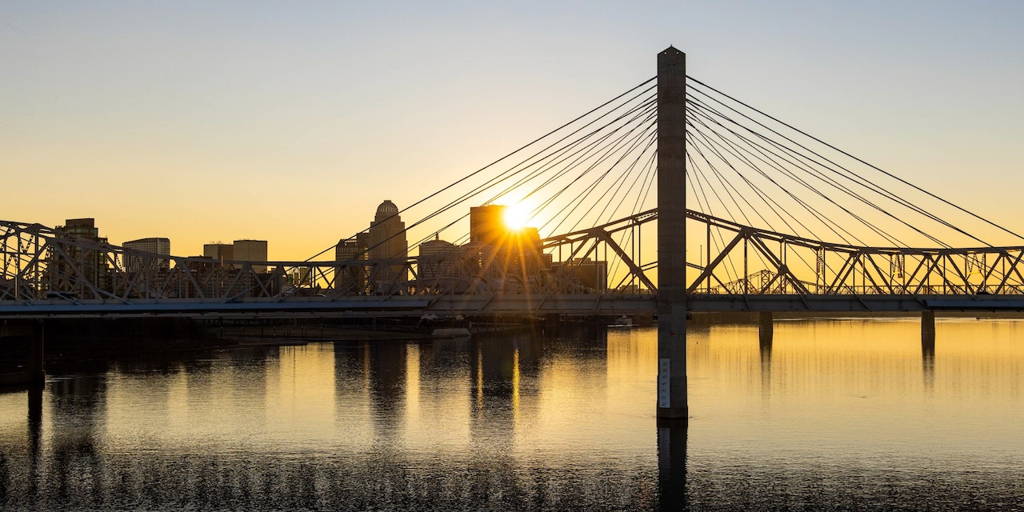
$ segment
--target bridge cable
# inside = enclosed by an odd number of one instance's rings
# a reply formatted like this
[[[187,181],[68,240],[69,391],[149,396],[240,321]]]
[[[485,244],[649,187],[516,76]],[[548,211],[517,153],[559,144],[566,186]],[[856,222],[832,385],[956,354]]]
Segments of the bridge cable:
[[[793,165],[798,169],[818,179],[852,197],[866,204],[888,216],[893,218],[930,239],[940,245],[946,245],[941,240],[896,217],[872,201],[867,199],[834,180],[826,176],[819,171],[801,162],[794,162],[770,149],[765,147],[734,131],[711,119],[706,113],[700,112],[698,114],[713,122],[732,134],[736,137],[752,147],[764,156],[762,149],[771,153],[777,157]],[[696,100],[694,102],[702,109],[709,110],[726,120],[756,135],[771,144],[790,153],[811,161],[812,163],[821,164],[791,149],[781,145],[760,133],[745,126],[728,117]],[[948,223],[939,219],[927,212],[923,213],[928,215],[950,227],[970,236],[970,234],[962,231]],[[763,161],[763,159],[755,155],[745,148],[739,147],[723,138],[728,144],[750,154]],[[848,179],[850,178],[824,165],[823,167]],[[779,169],[796,181],[803,181],[793,177],[789,172]],[[872,188],[864,187],[874,192],[879,192]],[[912,204],[907,207],[914,208],[918,208]],[[855,183],[864,186],[864,185],[851,179]],[[721,138],[721,135],[716,132],[715,133]],[[978,240],[984,243],[985,242],[979,239]],[[889,197],[884,195],[882,197]]]
[[[656,79],[656,75],[636,85],[624,92],[576,117],[541,136],[536,138],[501,157],[440,189],[418,200],[385,219],[385,221],[398,215],[432,198],[505,160],[557,132],[579,121],[624,97]],[[325,253],[338,245],[334,244],[305,260],[307,262]],[[347,239],[356,238],[354,234]]]
[[[803,180],[796,177],[790,172],[777,168],[782,172],[804,186],[809,190],[840,209],[848,215],[866,226],[890,242],[902,246],[906,245],[869,221],[858,215]],[[854,193],[848,191],[841,185],[837,185],[812,173],[807,171],[801,167],[796,167],[800,169],[845,193],[855,198],[916,231],[937,243],[943,243],[933,236],[897,217],[886,211],[876,204]],[[735,136],[742,138],[743,137],[709,117],[705,118],[718,125]],[[789,163],[794,163],[779,155],[773,153]],[[705,115],[698,110],[693,110],[698,115]]]
[[[695,78],[688,76],[688,79],[721,95],[790,129],[832,149],[914,189],[1007,233],[1024,240],[1024,236],[960,206],[881,168],[862,159],[813,135],[787,123],[709,85]],[[842,167],[838,164],[782,134],[768,127],[733,108],[715,99],[716,102],[771,131],[777,135],[790,141],[837,166]],[[694,88],[695,92],[700,90]]]
[[[546,159],[546,157],[532,163],[528,166],[510,175],[502,176],[490,180],[459,197],[408,226],[404,229],[397,232],[375,245],[364,250],[362,254],[366,254],[371,250],[419,225],[428,220],[429,220],[463,202],[469,198],[506,180],[519,173],[524,171],[533,165]],[[599,132],[621,120],[624,117],[634,112],[638,108],[642,108],[639,106],[623,114],[613,120],[581,138],[583,140]],[[468,211],[467,213],[441,230],[435,231],[435,233],[439,233],[459,220],[468,216]],[[598,144],[606,138],[623,127],[615,129],[616,130],[600,139],[591,144]],[[503,192],[495,197],[499,197],[512,189],[508,188]],[[634,115],[634,119],[641,115],[646,110],[642,110],[640,114]],[[539,152],[530,156],[527,160],[534,158]],[[570,144],[565,148],[570,148],[574,146],[575,142]],[[561,151],[556,149],[555,154]],[[627,121],[627,126],[630,121]],[[551,147],[550,145],[545,150]],[[514,168],[519,166],[519,163]],[[557,161],[556,163],[552,165],[557,165]],[[419,241],[416,245],[420,243]]]
[[[832,220],[826,215],[796,195],[790,190],[782,185],[772,178],[758,166],[754,164],[744,157],[723,146],[722,147],[742,160],[773,184],[806,210],[827,228],[837,235],[845,242],[849,244],[849,240],[840,231],[847,234],[852,238],[863,244],[858,237],[844,228],[842,225]],[[820,195],[822,194],[803,180],[795,176],[790,172],[776,164],[772,165],[772,162],[765,162],[777,169],[784,175],[789,177],[809,190]],[[699,123],[705,126],[699,119],[693,118]],[[711,131],[720,137],[717,132],[708,128]],[[709,139],[708,144],[711,143]]]
[[[740,176],[762,200],[774,214],[781,219],[791,231],[795,231],[785,218],[780,214],[770,202],[766,199],[767,195],[758,187],[749,180],[726,160],[712,147],[706,145],[706,148],[712,151]],[[710,167],[715,168],[700,150],[698,143],[694,138],[692,143],[705,161]],[[799,252],[795,252],[798,258],[813,271],[815,270]],[[812,236],[818,237],[797,218],[793,216],[794,220],[806,229],[811,232]],[[763,216],[762,218],[771,230],[777,231]],[[753,209],[754,207],[748,202],[746,203]],[[704,134],[698,132],[703,138]],[[692,136],[688,133],[688,138]],[[781,210],[781,205],[778,206]]]

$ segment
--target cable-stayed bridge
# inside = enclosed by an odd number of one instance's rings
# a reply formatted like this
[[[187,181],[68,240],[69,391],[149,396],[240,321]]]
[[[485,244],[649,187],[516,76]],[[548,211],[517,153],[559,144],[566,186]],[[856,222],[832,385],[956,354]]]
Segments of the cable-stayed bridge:
[[[665,79],[650,78],[495,161],[427,195],[393,215],[411,219],[402,229],[339,260],[332,245],[305,261],[220,261],[153,254],[62,234],[44,225],[0,220],[0,248],[4,251],[0,279],[0,315],[185,314],[308,314],[413,316],[428,311],[467,314],[623,314],[654,311],[659,281],[665,282],[659,251],[659,220],[668,209],[663,200],[674,199],[677,235],[674,266],[687,267],[680,289],[690,311],[743,310],[899,311],[938,309],[1016,309],[1024,306],[1022,235],[845,151],[700,80],[684,75],[676,98],[665,98]],[[538,232],[535,239],[511,231],[484,241],[470,239],[470,206],[512,204]],[[664,151],[678,148],[684,181],[664,184]],[[398,235],[413,242],[404,254],[382,257],[376,249]],[[436,238],[451,240],[442,252],[427,255],[422,248]],[[596,278],[580,279],[580,273],[595,272]]]
[[[355,233],[302,261],[240,261],[161,255],[118,246],[33,223],[0,221],[0,318],[183,316],[206,318],[243,317],[355,317],[611,315],[655,314],[659,323],[659,417],[685,417],[685,336],[688,311],[924,311],[924,341],[934,340],[934,310],[1024,310],[1024,235],[866,160],[686,73],[685,54],[671,47],[658,55],[658,73],[522,146],[399,209],[379,210],[373,225],[393,228]],[[495,221],[499,204],[515,210],[520,226]],[[762,329],[770,334],[770,316],[762,316]]]

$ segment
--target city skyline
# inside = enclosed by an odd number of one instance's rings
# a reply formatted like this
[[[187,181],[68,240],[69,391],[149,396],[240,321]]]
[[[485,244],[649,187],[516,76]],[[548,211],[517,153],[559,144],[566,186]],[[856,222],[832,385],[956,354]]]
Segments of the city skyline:
[[[800,2],[773,7],[697,4],[682,6],[660,4],[621,15],[613,4],[546,6],[535,16],[492,6],[447,6],[435,12],[410,4],[411,18],[397,20],[396,33],[367,33],[358,22],[379,20],[383,12],[315,4],[302,12],[265,7],[244,12],[250,26],[225,24],[240,12],[230,4],[202,13],[169,7],[111,5],[112,9],[66,5],[62,13],[23,4],[11,9],[12,30],[0,58],[9,74],[0,95],[6,108],[0,167],[6,175],[33,175],[53,199],[40,203],[27,194],[8,199],[9,218],[54,226],[66,218],[95,217],[113,241],[159,235],[172,238],[182,254],[197,253],[203,242],[239,238],[274,240],[274,259],[302,259],[330,244],[335,235],[360,231],[364,213],[386,196],[400,204],[413,204],[423,189],[434,189],[650,74],[650,50],[670,42],[690,51],[692,72],[844,145],[912,182],[929,181],[931,190],[995,219],[1013,220],[1022,130],[1024,75],[1019,67],[1022,35],[1012,26],[1022,7],[1008,1],[979,7],[947,2],[929,9],[875,4],[860,9]],[[539,14],[576,21],[569,38],[536,36],[546,24]],[[622,38],[593,36],[608,33],[612,19],[621,24]],[[733,22],[753,35],[742,41],[730,36]],[[962,180],[966,173],[1007,183],[993,188],[984,180]],[[239,54],[242,47],[262,56],[258,63]],[[280,34],[257,29],[278,22]],[[484,34],[498,28],[505,37],[491,39]],[[450,34],[445,38],[426,37],[440,29]],[[386,151],[397,140],[403,151]],[[416,74],[417,88],[404,78]],[[415,48],[416,59],[401,58]],[[180,59],[186,49],[196,58]]]

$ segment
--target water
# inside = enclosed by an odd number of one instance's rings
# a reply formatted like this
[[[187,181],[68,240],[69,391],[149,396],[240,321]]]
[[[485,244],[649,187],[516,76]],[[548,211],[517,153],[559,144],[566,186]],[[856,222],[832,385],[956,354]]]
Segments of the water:
[[[560,336],[502,336],[462,341],[338,343],[237,348],[147,364],[115,362],[95,371],[51,376],[45,391],[33,402],[26,392],[0,394],[0,508],[143,509],[219,508],[242,509],[314,509],[515,510],[733,509],[1024,510],[1024,324],[1015,320],[940,320],[934,352],[921,344],[917,320],[778,321],[771,346],[759,345],[756,327],[739,325],[692,326],[688,346],[691,418],[687,428],[667,427],[659,433],[655,417],[656,332],[650,329],[567,332]]]

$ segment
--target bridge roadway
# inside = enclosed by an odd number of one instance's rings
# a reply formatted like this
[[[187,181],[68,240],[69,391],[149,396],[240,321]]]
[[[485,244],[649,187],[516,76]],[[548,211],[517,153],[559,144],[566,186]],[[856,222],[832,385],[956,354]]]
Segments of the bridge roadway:
[[[331,299],[320,297],[293,297],[285,299],[244,299],[231,302],[216,302],[200,299],[154,300],[134,299],[119,302],[81,300],[74,303],[62,300],[0,303],[0,319],[87,318],[177,317],[212,319],[227,318],[415,318],[431,313],[443,317],[462,315],[468,317],[495,316],[539,316],[551,314],[580,317],[652,314],[656,312],[655,296],[647,294],[635,295],[608,294],[604,295],[562,295],[540,296],[515,295],[475,296],[393,296],[389,297],[359,296]],[[737,295],[693,294],[688,298],[688,310],[695,312],[916,312],[932,310],[959,311],[1024,311],[1024,297],[992,295]]]

